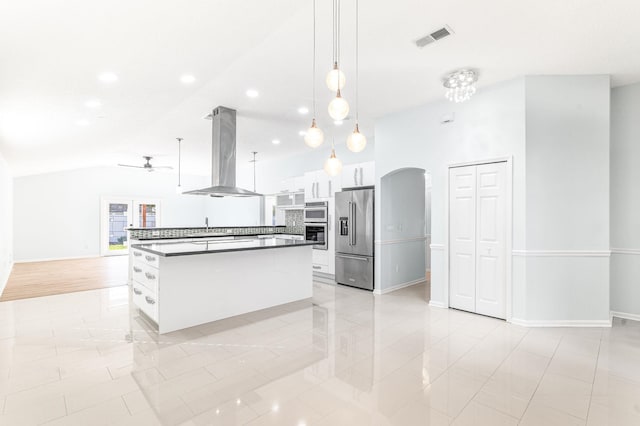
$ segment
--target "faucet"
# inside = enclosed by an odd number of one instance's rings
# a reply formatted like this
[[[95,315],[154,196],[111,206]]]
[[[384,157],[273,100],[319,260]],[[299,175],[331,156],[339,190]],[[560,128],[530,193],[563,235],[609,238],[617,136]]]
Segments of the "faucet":
[[[206,232],[209,232],[209,222],[208,217],[205,217],[205,220]]]

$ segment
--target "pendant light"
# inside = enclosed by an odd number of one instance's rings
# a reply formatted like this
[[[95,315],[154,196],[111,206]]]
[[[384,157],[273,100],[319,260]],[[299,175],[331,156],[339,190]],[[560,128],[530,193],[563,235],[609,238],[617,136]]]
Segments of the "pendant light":
[[[332,92],[336,92],[340,89],[343,89],[346,82],[346,76],[339,68],[338,64],[339,58],[339,12],[339,0],[333,0],[333,15],[332,19],[333,25],[333,32],[332,36],[333,46],[333,69],[327,74],[326,81],[327,86]]]
[[[181,185],[181,143],[183,139],[184,138],[177,137],[179,138],[176,138],[178,142],[178,184],[176,188],[176,192],[177,194],[181,194],[183,193],[183,189]]]
[[[359,2],[356,0],[356,21],[355,25],[356,37],[356,58],[355,62],[356,66],[356,81],[355,85],[356,111],[356,119],[355,128],[352,134],[347,139],[347,146],[350,151],[355,152],[361,152],[366,146],[366,138],[359,130],[359,120],[358,122],[359,114]]]
[[[311,126],[307,131],[304,137],[304,140],[307,145],[312,148],[316,148],[322,144],[324,140],[324,135],[322,130],[316,126],[316,89],[315,85],[316,81],[316,0],[313,0],[313,69],[312,73],[313,101],[313,117]]]
[[[345,119],[349,112],[349,104],[341,95],[341,89],[344,85],[344,79],[339,74],[341,72],[338,68],[339,59],[340,27],[340,0],[334,0],[334,15],[333,19],[334,25],[334,69],[328,74],[327,81],[332,80],[335,84],[335,86],[331,85],[329,88],[336,91],[336,97],[328,104],[328,113],[334,121],[340,121]],[[330,79],[331,73],[334,73],[333,78]],[[338,75],[334,72],[338,69]],[[342,80],[342,85],[340,84]]]
[[[336,176],[340,174],[342,170],[343,165],[341,160],[337,158],[335,152],[334,143],[332,140],[332,148],[330,157],[326,161],[324,165],[324,171],[330,176]]]

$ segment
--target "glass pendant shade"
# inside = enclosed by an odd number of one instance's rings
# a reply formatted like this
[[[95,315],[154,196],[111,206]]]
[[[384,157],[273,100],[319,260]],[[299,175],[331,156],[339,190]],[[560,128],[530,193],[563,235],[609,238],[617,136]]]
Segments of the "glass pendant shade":
[[[342,162],[336,157],[334,148],[332,149],[331,156],[326,161],[324,165],[324,171],[330,176],[336,176],[340,174],[342,170]]]
[[[311,127],[307,131],[304,137],[304,140],[307,145],[312,148],[316,148],[322,144],[324,140],[324,135],[322,130],[317,127],[316,122],[314,117]]]
[[[361,151],[365,148],[367,143],[366,138],[359,130],[358,123],[353,132],[347,139],[347,146],[349,150],[356,153]]]
[[[326,81],[327,86],[331,91],[336,92],[340,89],[341,91],[344,87],[346,82],[346,77],[344,73],[337,67],[337,64],[334,64],[334,68],[327,74]]]
[[[337,95],[329,104],[328,108],[328,112],[330,116],[333,120],[344,120],[347,116],[349,112],[349,105],[347,101],[341,96],[340,90],[338,90]]]

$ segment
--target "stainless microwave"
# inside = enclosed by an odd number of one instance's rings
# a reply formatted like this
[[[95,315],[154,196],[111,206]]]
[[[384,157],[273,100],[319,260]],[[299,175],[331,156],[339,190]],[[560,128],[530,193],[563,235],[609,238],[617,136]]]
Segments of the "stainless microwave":
[[[304,223],[328,223],[328,202],[310,202],[305,204],[304,213]]]

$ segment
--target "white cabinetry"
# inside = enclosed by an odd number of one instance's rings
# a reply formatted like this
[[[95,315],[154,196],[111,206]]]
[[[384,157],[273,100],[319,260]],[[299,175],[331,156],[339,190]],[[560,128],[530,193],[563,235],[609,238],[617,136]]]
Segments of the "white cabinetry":
[[[333,197],[335,193],[341,190],[340,179],[335,177],[333,178],[328,175],[322,170],[317,170],[319,171],[308,172],[304,174],[305,201],[324,200]]]
[[[353,164],[344,166],[341,176],[341,183],[343,188],[348,188],[364,186],[371,186],[375,185],[375,162],[367,162],[365,163]]]
[[[289,178],[282,180],[280,186],[280,192],[300,192],[304,191],[305,185],[305,181],[304,176],[298,176]]]

